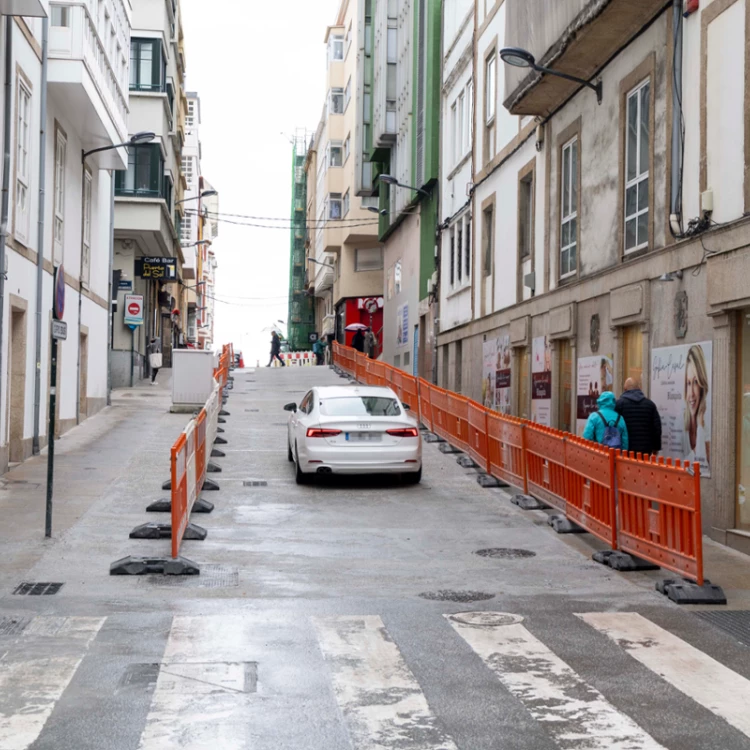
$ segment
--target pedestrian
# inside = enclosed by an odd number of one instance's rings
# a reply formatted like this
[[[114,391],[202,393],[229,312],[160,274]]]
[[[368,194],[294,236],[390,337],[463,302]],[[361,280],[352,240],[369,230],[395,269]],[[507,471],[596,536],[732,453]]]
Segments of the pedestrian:
[[[606,391],[597,398],[598,410],[589,415],[583,435],[584,439],[589,440],[616,449],[628,450],[628,433],[624,418],[616,410],[616,400],[614,395],[611,391]]]
[[[364,352],[365,338],[362,329],[357,329],[352,339],[352,347],[356,350],[360,352]]]
[[[159,339],[155,337],[153,337],[148,345],[147,350],[151,372],[151,385],[157,385],[156,379],[158,372],[162,365],[162,354],[161,343]]]
[[[316,357],[316,365],[320,366],[324,364],[324,357],[325,343],[318,339],[313,344],[312,350]]]
[[[369,358],[376,359],[376,350],[378,343],[377,338],[369,326],[364,334],[364,351]]]
[[[623,417],[627,429],[629,450],[647,456],[657,453],[661,450],[662,436],[662,423],[656,404],[645,396],[634,378],[629,378],[625,381],[623,393],[616,403],[616,410]]]
[[[272,335],[271,344],[271,350],[269,362],[267,367],[271,367],[274,359],[278,360],[283,368],[286,365],[280,356],[281,346],[281,342],[278,335],[276,331],[273,331]]]

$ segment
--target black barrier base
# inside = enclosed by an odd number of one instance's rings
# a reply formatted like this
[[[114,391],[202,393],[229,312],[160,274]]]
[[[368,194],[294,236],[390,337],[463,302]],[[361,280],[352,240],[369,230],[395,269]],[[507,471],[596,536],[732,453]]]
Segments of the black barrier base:
[[[224,424],[226,423],[226,419],[219,417],[217,420],[218,424]]]
[[[699,605],[703,604],[714,605],[727,605],[727,599],[721,587],[705,580],[703,585],[699,586],[694,582],[684,579],[667,579],[656,583],[656,590],[665,595],[672,601],[679,605],[684,604]]]
[[[587,530],[571,521],[562,515],[552,515],[548,517],[547,522],[558,534],[579,534],[588,533]]]
[[[222,409],[219,413],[219,416],[224,417],[230,416],[230,413]]]
[[[206,467],[206,471],[210,474],[217,474],[221,473],[221,466],[220,466],[212,461],[209,461]]]
[[[492,488],[507,487],[511,485],[494,477],[490,475],[484,473],[480,473],[477,477],[477,481],[479,485],[485,488]]]
[[[150,558],[129,556],[113,562],[110,566],[110,575],[134,575],[157,574],[180,576],[185,575],[200,575],[200,569],[196,564],[183,557],[171,558]]]
[[[172,486],[171,479],[166,481],[162,484],[162,490],[171,490]]]
[[[428,432],[428,428],[424,425],[420,424],[419,426],[419,430],[422,432]]]
[[[211,457],[217,458],[222,458],[226,457],[226,454],[222,451],[215,448],[214,448],[211,453]]]
[[[205,479],[201,489],[204,491],[217,491],[221,488],[217,483],[209,479]]]
[[[474,460],[470,456],[466,455],[460,455],[457,459],[457,463],[462,467],[468,469],[477,468],[478,466]]]
[[[660,566],[638,557],[618,550],[603,550],[597,552],[592,555],[593,560],[602,564],[607,565],[613,569],[620,572],[626,572],[652,570],[659,570]]]
[[[446,442],[439,443],[438,449],[441,453],[446,454],[457,454],[462,452],[453,446]]]
[[[217,434],[224,433],[225,433],[225,429],[220,427],[217,427]],[[224,421],[225,423],[225,420]]]
[[[217,436],[214,441],[214,445],[224,445],[228,444],[228,441],[224,438]]]
[[[153,502],[146,508],[147,512],[171,512],[171,499],[162,499]],[[211,513],[214,509],[214,504],[202,498],[198,498],[195,502],[192,509],[192,513]]]
[[[427,443],[443,443],[446,441],[437,435],[431,432],[426,432],[424,436],[424,441]]]
[[[511,502],[524,510],[545,510],[550,508],[550,506],[529,495],[518,494],[511,497]]]
[[[146,523],[135,528],[128,536],[132,539],[172,539],[172,524]],[[207,534],[207,530],[189,522],[184,531],[183,539],[188,540],[205,540]]]

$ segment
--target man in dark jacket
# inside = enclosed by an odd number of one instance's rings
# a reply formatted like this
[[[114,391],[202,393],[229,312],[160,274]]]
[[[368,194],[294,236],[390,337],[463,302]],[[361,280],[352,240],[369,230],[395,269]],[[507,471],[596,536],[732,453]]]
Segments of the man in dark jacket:
[[[352,339],[352,347],[356,350],[360,352],[364,352],[365,344],[365,338],[362,329],[357,329]]]
[[[662,434],[662,426],[660,416],[656,405],[645,396],[634,379],[628,378],[625,383],[623,395],[617,400],[616,407],[617,412],[623,417],[627,427],[629,438],[629,451],[646,455],[654,454],[661,450]]]
[[[272,335],[271,346],[271,353],[269,361],[267,367],[270,367],[274,359],[278,360],[283,368],[285,364],[283,360],[280,356],[281,347],[281,343],[278,335],[276,331],[273,331]]]

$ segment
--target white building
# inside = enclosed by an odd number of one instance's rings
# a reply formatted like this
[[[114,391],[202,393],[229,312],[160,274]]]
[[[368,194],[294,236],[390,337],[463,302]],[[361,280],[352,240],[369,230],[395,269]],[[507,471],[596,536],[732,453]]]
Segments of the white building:
[[[131,11],[129,0],[91,0],[74,3],[24,1],[10,5],[31,12],[43,12],[50,18],[10,16],[2,18],[3,52],[0,70],[10,78],[10,99],[2,103],[11,127],[3,133],[10,156],[10,169],[2,178],[10,197],[4,248],[7,278],[2,286],[2,344],[0,351],[0,472],[11,462],[22,461],[47,442],[53,271],[60,267],[64,272],[67,339],[59,344],[57,383],[57,432],[62,433],[107,404],[108,301],[109,297],[113,169],[123,169],[128,162],[125,148],[109,149],[81,158],[82,153],[118,145],[127,140],[128,87],[127,83]],[[44,41],[48,42],[47,87],[42,87]],[[11,70],[4,70],[5,52],[11,55]],[[41,121],[43,106],[47,116]]]

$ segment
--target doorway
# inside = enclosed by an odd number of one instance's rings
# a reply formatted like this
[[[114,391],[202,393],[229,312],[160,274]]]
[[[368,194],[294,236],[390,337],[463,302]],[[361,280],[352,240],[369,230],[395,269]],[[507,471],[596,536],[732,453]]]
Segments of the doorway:
[[[519,401],[518,416],[524,419],[530,419],[530,359],[528,346],[518,351],[519,371]]]
[[[738,344],[737,417],[738,421],[737,430],[737,484],[736,507],[736,528],[746,531],[750,531],[750,309],[740,312],[740,318],[738,322]]]
[[[458,339],[455,343],[454,370],[454,391],[460,394],[462,391],[462,340]]]
[[[9,367],[9,462],[16,463],[25,460],[24,444],[26,357],[27,340],[26,335],[26,310],[13,307],[11,300],[10,360]]]
[[[639,388],[643,388],[643,334],[639,325],[627,326],[622,329],[623,353],[623,381],[620,385],[620,393],[624,387],[624,381],[630,378],[635,380]]]
[[[558,371],[557,376],[558,390],[558,427],[565,432],[574,432],[572,421],[572,400],[573,378],[573,348],[570,340],[565,339],[558,341]]]
[[[82,331],[80,335],[80,364],[79,387],[79,416],[80,420],[85,420],[88,414],[87,399],[87,385],[88,363],[88,333]]]

